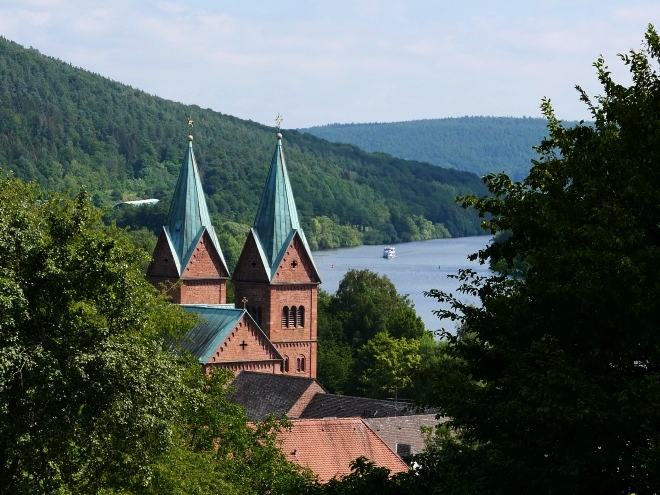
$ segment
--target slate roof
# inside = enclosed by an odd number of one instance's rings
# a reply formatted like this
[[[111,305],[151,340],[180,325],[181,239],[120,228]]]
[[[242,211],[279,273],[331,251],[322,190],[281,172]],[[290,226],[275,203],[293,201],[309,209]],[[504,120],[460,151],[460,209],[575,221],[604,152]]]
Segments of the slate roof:
[[[223,254],[214,229],[211,222],[192,146],[192,136],[188,137],[188,145],[181,170],[177,181],[165,227],[165,231],[172,249],[179,274],[180,276],[194,250],[195,246],[206,229],[221,259],[225,273],[229,273]]]
[[[285,160],[282,148],[282,137],[278,132],[277,139],[277,144],[272,158],[269,172],[252,229],[265,266],[270,270],[268,280],[272,281],[286,249],[297,232],[300,237],[313,265],[313,260],[310,249],[299,221],[293,194],[287,171]],[[318,279],[318,272],[314,266],[315,271]]]
[[[236,390],[229,397],[230,401],[243,405],[246,409],[248,417],[251,421],[264,421],[271,412],[278,417],[284,416],[294,406],[304,393],[315,383],[320,386],[316,379],[283,375],[243,371],[233,380],[232,385]]]
[[[238,309],[231,305],[180,305],[185,310],[198,314],[201,320],[188,334],[182,345],[183,349],[191,352],[201,364],[206,364],[210,359],[213,353],[225,340],[244,315],[251,318],[245,309]]]
[[[363,418],[389,417],[407,415],[417,414],[415,410],[406,402],[402,402],[329,394],[317,394],[312,399],[308,405],[301,414],[300,418],[358,417]]]
[[[277,435],[282,442],[281,448],[288,460],[309,468],[316,474],[321,482],[326,482],[335,477],[350,473],[350,462],[361,456],[366,457],[377,465],[389,468],[392,474],[409,470],[408,466],[359,418],[308,419],[292,420],[292,428],[281,432]]]
[[[422,426],[432,427],[449,419],[445,417],[436,420],[436,413],[429,414],[409,415],[404,416],[388,417],[364,418],[365,423],[394,451],[401,456],[406,456],[419,453],[425,448],[424,436],[422,433]]]

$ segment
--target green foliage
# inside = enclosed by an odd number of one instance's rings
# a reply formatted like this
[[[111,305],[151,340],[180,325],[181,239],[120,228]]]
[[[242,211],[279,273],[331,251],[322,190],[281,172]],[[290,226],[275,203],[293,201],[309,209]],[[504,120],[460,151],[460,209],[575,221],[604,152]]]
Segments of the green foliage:
[[[358,378],[365,390],[367,395],[376,398],[389,398],[400,391],[405,394],[406,389],[412,389],[414,372],[420,367],[422,356],[420,352],[420,341],[415,339],[409,340],[405,338],[395,339],[386,333],[379,333],[358,350],[357,360],[363,370]]]
[[[228,385],[234,374],[225,370],[217,370],[209,376],[198,365],[189,367],[185,380],[187,393],[182,408],[176,439],[176,447],[161,459],[154,476],[154,480],[145,493],[151,494],[172,493],[208,493],[213,494],[238,493],[247,495],[269,493],[298,495],[312,480],[311,474],[303,471],[300,467],[287,461],[278,446],[276,433],[288,425],[271,417],[264,421],[250,426],[244,408],[227,400]]]
[[[230,221],[222,222],[216,217],[213,221],[217,236],[230,273],[234,270],[239,258],[250,230],[250,226]]]
[[[547,120],[542,118],[482,117],[462,117],[454,118],[418,120],[388,123],[336,124],[314,127],[300,130],[331,141],[352,144],[370,152],[383,152],[401,158],[422,161],[438,166],[471,172],[481,176],[491,173],[504,172],[518,182],[528,175],[531,161],[534,157],[533,147],[547,135]]]
[[[555,117],[548,100],[542,106],[548,120],[549,137],[538,146],[539,157],[524,183],[514,183],[505,175],[490,175],[486,180],[493,197],[464,199],[484,216],[491,232],[508,231],[508,238],[477,253],[480,260],[492,259],[510,269],[521,261],[524,276],[511,278],[501,274],[483,279],[464,271],[465,290],[480,295],[481,307],[466,306],[449,295],[433,291],[433,295],[452,303],[453,310],[440,313],[461,323],[461,331],[451,339],[451,351],[464,377],[435,383],[436,401],[450,417],[455,447],[436,450],[436,468],[462,474],[464,482],[454,493],[657,493],[660,489],[659,423],[660,341],[656,306],[660,295],[660,213],[659,192],[660,79],[658,73],[660,38],[650,25],[642,49],[620,56],[631,72],[633,84],[627,87],[614,82],[602,58],[595,65],[605,93],[593,102],[580,90],[582,99],[590,108],[595,124],[564,128]]]
[[[11,176],[0,180],[0,414],[0,492],[9,494],[58,493],[152,494],[173,493],[299,494],[312,478],[286,459],[277,447],[276,432],[287,425],[272,419],[250,426],[244,409],[225,400],[231,372],[206,375],[196,359],[177,351],[177,345],[195,322],[194,317],[169,302],[147,283],[139,264],[149,256],[132,245],[124,230],[102,225],[99,212],[83,190],[73,200],[56,194],[45,198],[34,183],[26,184]]]
[[[193,115],[195,152],[210,212],[223,220],[214,222],[220,227],[224,221],[251,226],[275,145],[274,129],[194,106],[170,102],[47,57],[0,38],[0,164],[25,180],[35,180],[48,191],[76,191],[82,184],[90,191],[97,206],[109,206],[121,200],[157,198],[162,202],[154,207],[125,208],[107,213],[107,221],[139,230],[142,226],[159,235],[186,148],[184,116]],[[481,233],[475,212],[462,210],[453,200],[456,195],[486,192],[475,175],[362,151],[354,146],[335,144],[290,129],[284,137],[289,173],[302,223],[315,232],[310,238],[319,248],[368,242],[383,243],[441,235],[463,236]],[[226,232],[230,261],[235,259],[231,237],[240,244],[237,234]]]
[[[43,198],[35,184],[24,184],[11,176],[0,181],[0,389],[0,491],[4,493],[38,493],[59,491],[94,492],[105,486],[131,488],[149,482],[152,462],[172,445],[171,417],[177,413],[181,371],[175,354],[157,344],[181,335],[191,325],[191,319],[156,295],[136,264],[144,255],[134,249],[120,230],[100,227],[99,214],[83,191],[73,201],[59,196]]]
[[[332,296],[320,290],[318,300],[318,377],[327,389],[334,393],[358,394],[376,397],[391,397],[397,386],[406,391],[411,391],[409,373],[414,368],[413,361],[419,363],[419,353],[410,353],[411,348],[419,350],[423,339],[429,335],[420,317],[418,317],[408,296],[398,294],[394,285],[387,277],[368,270],[349,270],[340,283],[337,293]],[[378,373],[378,378],[371,379],[371,375]]]

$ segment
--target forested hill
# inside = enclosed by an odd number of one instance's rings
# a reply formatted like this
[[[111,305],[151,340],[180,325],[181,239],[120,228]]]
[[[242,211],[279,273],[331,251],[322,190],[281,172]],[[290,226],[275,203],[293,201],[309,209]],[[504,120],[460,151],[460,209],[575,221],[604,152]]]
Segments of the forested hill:
[[[244,226],[252,223],[276,142],[275,129],[210,110],[168,101],[40,54],[3,38],[0,42],[0,167],[25,180],[34,179],[49,191],[75,190],[84,185],[99,205],[109,206],[121,200],[161,198],[161,218],[174,187],[186,146],[186,116],[194,118],[194,148],[214,223],[236,222]],[[333,143],[293,130],[284,130],[284,149],[299,212],[311,245],[319,248],[366,243],[382,243],[438,237],[480,234],[478,216],[454,203],[455,196],[469,193],[486,194],[481,181],[476,175],[367,152],[350,145]],[[230,224],[234,232],[242,229]]]
[[[538,146],[547,134],[546,120],[538,118],[484,117],[461,117],[388,123],[334,124],[298,130],[335,142],[349,143],[368,151],[379,151],[401,158],[422,161],[449,168],[472,172],[480,176],[493,172],[505,172],[515,180],[522,180],[527,176],[531,166],[530,160],[537,156],[532,146]]]

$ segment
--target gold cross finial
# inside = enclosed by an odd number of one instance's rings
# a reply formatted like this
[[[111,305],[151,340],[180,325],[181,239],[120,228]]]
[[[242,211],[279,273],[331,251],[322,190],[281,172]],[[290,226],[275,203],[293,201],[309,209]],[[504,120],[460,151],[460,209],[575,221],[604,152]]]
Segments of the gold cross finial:
[[[190,128],[192,129],[194,122],[191,116],[189,116],[187,120],[187,122]]]
[[[283,118],[279,112],[275,120],[276,122],[277,127],[278,131],[280,130],[282,119],[283,121]]]
[[[242,301],[244,305],[244,309],[246,308],[246,304],[248,301],[249,300],[245,297],[243,297]]]

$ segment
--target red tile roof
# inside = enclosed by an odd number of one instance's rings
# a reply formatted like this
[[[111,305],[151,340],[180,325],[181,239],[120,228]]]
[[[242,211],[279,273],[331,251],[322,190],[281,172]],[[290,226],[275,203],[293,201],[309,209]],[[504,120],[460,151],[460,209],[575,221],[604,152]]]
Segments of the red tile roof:
[[[282,442],[282,450],[288,459],[302,466],[310,468],[318,477],[321,482],[326,482],[335,477],[350,473],[349,463],[362,455],[377,465],[389,468],[392,474],[408,470],[408,466],[359,418],[325,418],[323,419],[314,419],[292,420],[292,429],[281,432],[279,436]]]

